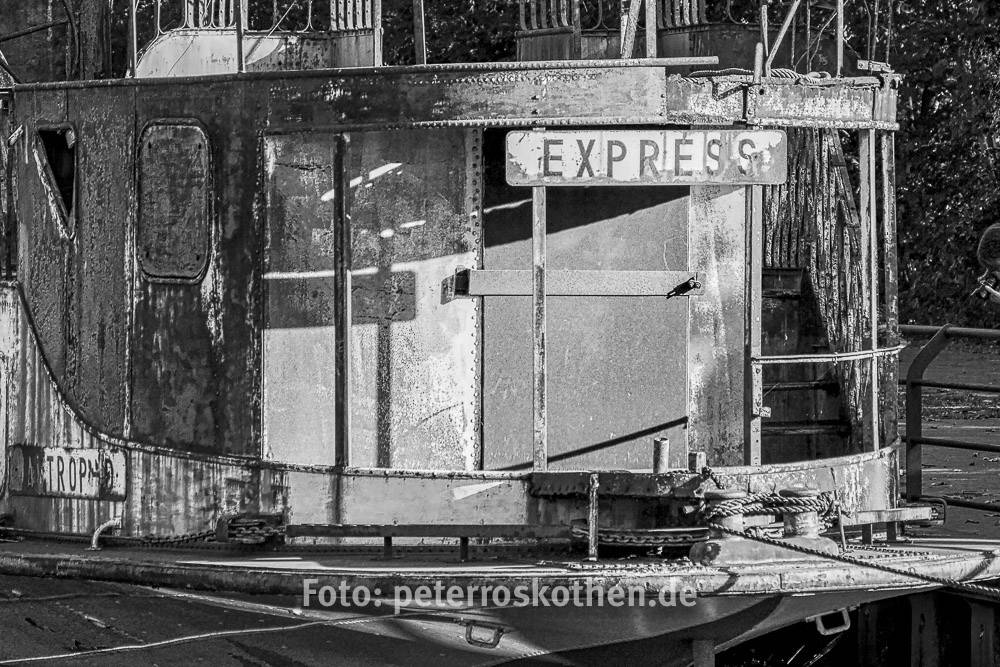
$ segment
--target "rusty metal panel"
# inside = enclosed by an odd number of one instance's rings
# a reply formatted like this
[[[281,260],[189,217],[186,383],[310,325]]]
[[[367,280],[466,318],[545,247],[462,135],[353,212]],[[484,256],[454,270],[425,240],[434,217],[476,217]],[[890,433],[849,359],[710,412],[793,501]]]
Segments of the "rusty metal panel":
[[[210,207],[211,191],[209,142],[202,128],[189,122],[155,121],[143,129],[138,145],[138,211],[136,251],[139,268],[148,279],[191,281],[199,278],[207,266],[211,241]]]
[[[314,465],[335,463],[337,338],[335,317],[338,250],[335,246],[337,214],[337,134],[322,133],[272,136],[264,137],[264,169],[267,225],[264,282],[266,309],[263,337],[263,453],[264,459]]]
[[[689,245],[689,268],[703,274],[704,295],[690,301],[689,398],[688,442],[691,449],[706,452],[710,466],[737,465],[743,463],[744,429],[744,401],[746,246],[745,231],[746,202],[745,187],[707,185],[693,187],[691,193]]]
[[[744,184],[778,184],[786,181],[787,159],[787,141],[784,131],[695,130],[656,130],[603,130],[599,131],[559,130],[515,131],[507,134],[507,183],[517,186],[597,186],[674,185],[704,183]]]
[[[763,92],[753,87],[747,89],[747,118],[749,123],[761,125],[780,125],[817,126],[832,124],[848,126],[870,126],[876,121],[873,115],[880,82],[863,83],[849,80],[844,85],[811,85],[807,83],[785,84],[772,84],[762,88]],[[891,122],[880,118],[880,122]]]
[[[341,523],[475,523],[530,523],[529,506],[525,501],[527,482],[519,479],[460,479],[347,475],[343,479]]]
[[[189,450],[259,456],[260,446],[261,298],[260,280],[263,222],[256,219],[261,207],[255,207],[255,194],[259,189],[259,137],[255,121],[263,100],[243,96],[243,87],[214,82],[206,86],[171,86],[169,95],[137,95],[134,114],[138,128],[161,118],[181,119],[200,124],[210,142],[215,209],[211,220],[213,247],[203,279],[191,284],[152,283],[136,271],[132,289],[130,435],[141,441]]]
[[[441,282],[459,268],[478,264],[480,236],[479,204],[480,134],[474,130],[440,130],[351,133],[348,164],[350,184],[352,323],[350,334],[351,444],[349,459],[352,465],[403,468],[468,470],[478,467],[479,437],[476,417],[480,394],[477,373],[478,305],[469,299],[442,304]]]
[[[483,71],[452,73],[388,71],[377,76],[325,76],[314,80],[296,79],[269,82],[267,94],[269,101],[269,126],[363,123],[401,124],[418,121],[451,121],[514,118],[530,120],[552,117],[662,117],[665,82],[662,68],[619,67],[600,69],[583,68]]]

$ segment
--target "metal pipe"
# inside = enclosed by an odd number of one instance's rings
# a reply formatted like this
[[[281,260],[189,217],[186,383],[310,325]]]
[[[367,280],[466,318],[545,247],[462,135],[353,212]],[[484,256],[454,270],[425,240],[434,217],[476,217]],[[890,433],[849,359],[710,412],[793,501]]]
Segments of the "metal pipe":
[[[128,55],[129,69],[128,76],[134,78],[137,67],[137,50],[138,46],[137,41],[137,13],[136,4],[139,0],[129,0],[129,32]]]
[[[100,525],[94,532],[91,540],[91,544],[88,550],[93,551],[100,551],[99,539],[103,531],[112,528],[116,528],[120,529],[122,524],[122,518],[119,516],[105,522]]]
[[[906,454],[906,499],[913,501],[922,496],[922,452],[920,440],[922,436],[922,390],[915,382],[923,379],[923,374],[927,367],[947,345],[949,326],[945,325],[939,329],[931,339],[920,351],[911,363],[907,373],[905,428]]]
[[[754,73],[753,78],[754,85],[758,85],[762,82],[765,47],[763,43],[758,42],[755,47]]]
[[[645,58],[655,58],[657,54],[657,4],[658,0],[644,0],[645,4]]]
[[[51,28],[69,24],[69,19],[64,19],[45,23],[14,32],[0,35],[0,43],[13,40],[22,37]]]
[[[665,437],[659,437],[653,439],[653,473],[659,474],[669,471],[669,439]]]
[[[979,392],[990,393],[1000,393],[1000,386],[983,384],[953,383],[924,380],[915,381],[911,382],[904,379],[899,380],[899,385],[906,385],[910,384],[917,386],[928,388],[936,388]]]
[[[768,55],[770,51],[769,33],[768,0],[762,0],[760,8],[760,18],[761,40],[764,47],[765,55]]]
[[[533,470],[538,471],[545,471],[548,465],[547,436],[546,348],[546,297],[545,282],[547,225],[546,220],[546,188],[542,186],[532,188],[533,210],[532,243],[533,271],[533,293],[532,297],[533,323]]]
[[[414,26],[414,40],[416,64],[421,65],[426,64],[427,60],[425,33],[424,11],[423,0],[413,0]]]
[[[806,363],[829,363],[853,361],[897,354],[905,347],[901,345],[871,350],[866,350],[844,353],[834,353],[791,355],[757,356],[753,358],[753,362],[765,365],[772,365]]]
[[[842,76],[844,60],[845,21],[844,20],[844,0],[837,0],[837,35],[836,39],[837,57],[836,77]]]
[[[235,5],[234,7],[235,19],[236,50],[237,68],[237,73],[245,73],[246,69],[246,65],[244,51],[244,27],[243,4],[244,0],[235,0]]]
[[[621,59],[631,59],[634,51],[635,38],[640,9],[642,0],[631,0],[627,14],[623,13],[621,17],[623,25],[620,31],[621,37]]]
[[[770,51],[765,66],[765,72],[769,75],[771,66],[779,50],[785,36],[799,7],[801,0],[794,0],[794,1],[780,29],[773,47]]]
[[[948,326],[945,335],[950,338],[970,338],[984,340],[1000,340],[1000,329],[965,328]],[[931,336],[936,334],[943,328],[938,326],[924,325],[900,325],[900,332],[907,335],[922,336]]]
[[[598,531],[599,509],[599,477],[598,473],[591,473],[589,477],[588,492],[588,561],[596,561],[598,557],[598,553],[599,535]]]
[[[906,436],[904,439],[908,446],[914,446],[925,445],[953,449],[976,451],[995,453],[1000,453],[1000,444],[978,443],[953,439],[941,438],[934,438],[914,437]]]

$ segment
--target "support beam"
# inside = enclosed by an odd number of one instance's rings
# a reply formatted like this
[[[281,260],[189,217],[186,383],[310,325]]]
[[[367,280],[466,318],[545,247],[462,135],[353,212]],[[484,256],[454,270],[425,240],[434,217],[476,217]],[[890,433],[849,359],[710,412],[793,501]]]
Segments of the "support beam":
[[[421,65],[426,64],[427,60],[423,0],[413,0],[413,21],[415,56],[415,61],[417,65]]]
[[[623,25],[620,31],[621,37],[621,59],[631,59],[634,51],[636,31],[642,0],[631,0],[627,14],[622,14]]]
[[[862,243],[865,252],[862,256],[868,259],[866,270],[868,277],[868,300],[867,307],[869,319],[869,349],[874,350],[878,349],[879,292],[878,250],[879,246],[875,176],[876,172],[875,153],[876,141],[875,130],[861,130],[859,138],[860,197],[860,215],[863,238]],[[866,422],[870,421],[869,435],[872,449],[877,451],[880,447],[879,360],[873,356],[868,363],[870,376],[869,401],[870,414]]]
[[[546,291],[545,278],[547,225],[546,220],[546,190],[544,186],[532,188],[533,212],[532,229],[533,287],[532,301],[533,323],[533,471],[546,471],[548,462],[547,437],[546,346]]]
[[[837,16],[836,39],[837,58],[836,75],[838,77],[842,76],[843,71],[844,57],[845,26],[844,13],[844,0],[837,0]]]
[[[235,13],[234,21],[235,27],[236,51],[237,69],[237,73],[245,73],[246,69],[246,62],[244,51],[244,37],[245,17],[244,13],[245,9],[243,0],[237,0],[234,4],[233,8]],[[156,6],[159,7],[159,2]]]
[[[657,58],[657,0],[644,0],[645,4],[645,58]]]
[[[762,274],[763,252],[762,230],[763,224],[763,198],[761,186],[747,186],[746,191],[746,244],[747,260],[746,291],[745,392],[745,418],[744,465],[761,465],[761,432],[764,409],[762,403],[762,366],[754,362],[762,355]]]

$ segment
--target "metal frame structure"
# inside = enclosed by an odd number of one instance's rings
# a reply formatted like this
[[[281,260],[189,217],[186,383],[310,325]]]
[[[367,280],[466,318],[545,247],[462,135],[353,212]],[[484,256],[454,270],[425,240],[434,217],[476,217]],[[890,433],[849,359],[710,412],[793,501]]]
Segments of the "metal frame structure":
[[[941,327],[913,325],[904,325],[900,327],[902,333],[915,336],[931,336],[910,364],[906,378],[899,382],[906,387],[906,416],[904,441],[906,445],[906,499],[912,501],[924,497],[922,486],[922,455],[924,445],[972,451],[1000,453],[1000,445],[979,443],[955,439],[924,437],[922,427],[923,387],[971,391],[1000,394],[1000,386],[988,384],[931,381],[924,379],[924,372],[953,339],[961,338],[984,341],[1000,341],[1000,330],[953,327],[947,324]],[[947,503],[955,506],[990,511],[1000,511],[1000,504],[977,502],[955,497],[947,497]]]

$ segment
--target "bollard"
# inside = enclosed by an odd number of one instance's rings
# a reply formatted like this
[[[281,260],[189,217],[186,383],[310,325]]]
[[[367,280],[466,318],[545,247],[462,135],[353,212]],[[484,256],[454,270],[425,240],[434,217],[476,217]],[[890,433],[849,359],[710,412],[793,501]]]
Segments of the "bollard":
[[[715,508],[727,501],[743,499],[747,497],[747,492],[734,489],[732,490],[707,490],[704,495],[707,505],[709,516]],[[717,519],[713,522],[732,531],[743,532],[745,528],[744,517],[742,513],[731,516]],[[709,527],[709,539],[731,539],[736,537]]]
[[[665,437],[660,437],[653,440],[653,474],[666,473],[669,469],[669,439]]]
[[[807,537],[812,538],[819,537],[821,530],[818,512],[815,510],[790,508],[783,510],[783,533],[785,537]],[[819,490],[807,488],[792,488],[780,491],[780,495],[789,498],[815,499],[819,497]]]

